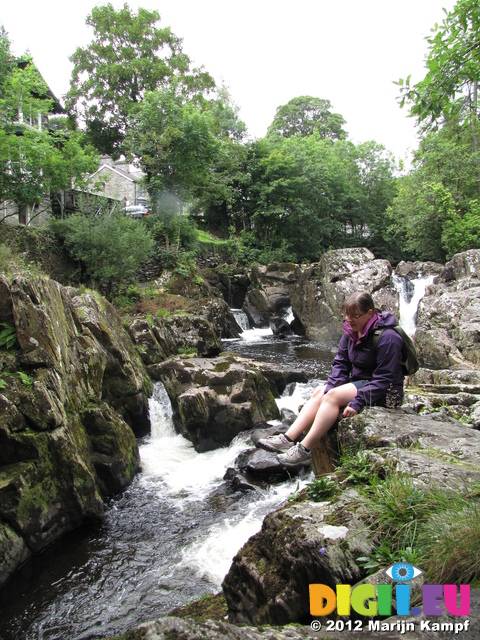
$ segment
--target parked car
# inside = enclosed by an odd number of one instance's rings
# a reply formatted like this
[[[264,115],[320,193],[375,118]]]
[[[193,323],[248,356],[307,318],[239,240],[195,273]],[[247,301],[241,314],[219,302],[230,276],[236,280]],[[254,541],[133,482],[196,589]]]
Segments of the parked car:
[[[141,205],[130,205],[125,208],[125,214],[132,218],[142,218],[147,216],[150,212],[147,206]]]

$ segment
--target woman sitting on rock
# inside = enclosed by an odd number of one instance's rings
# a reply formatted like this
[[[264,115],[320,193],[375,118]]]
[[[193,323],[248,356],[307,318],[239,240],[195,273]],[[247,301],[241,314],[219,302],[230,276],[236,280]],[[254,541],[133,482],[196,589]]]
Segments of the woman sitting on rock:
[[[352,295],[343,303],[342,310],[345,320],[343,327],[344,332],[326,385],[317,388],[303,407],[295,421],[284,434],[271,436],[257,441],[257,446],[269,451],[280,452],[277,458],[285,467],[310,464],[312,445],[321,439],[336,422],[343,408],[342,417],[351,417],[358,414],[366,406],[398,406],[403,398],[403,385],[404,377],[401,364],[403,339],[392,327],[398,324],[392,313],[376,311],[372,296],[364,291]],[[377,329],[384,329],[379,337],[375,354],[373,349],[373,332]],[[295,440],[309,428],[308,434],[296,445]]]

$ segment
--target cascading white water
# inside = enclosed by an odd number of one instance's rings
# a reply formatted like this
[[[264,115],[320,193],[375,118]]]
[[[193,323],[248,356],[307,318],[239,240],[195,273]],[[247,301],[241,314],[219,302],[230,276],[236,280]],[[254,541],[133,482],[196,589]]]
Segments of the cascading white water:
[[[295,318],[294,316],[292,307],[291,306],[284,310],[283,316],[284,320],[290,324],[292,323]]]
[[[392,278],[395,287],[399,294],[399,324],[405,330],[408,335],[413,336],[416,330],[416,320],[419,302],[424,296],[428,285],[433,284],[434,276],[421,276],[411,280],[403,276],[399,276],[394,274]]]
[[[250,326],[248,318],[244,311],[240,309],[236,309],[232,308],[230,310],[234,316],[237,322],[237,323],[242,330],[242,331],[246,331],[250,329]]]
[[[165,495],[174,500],[177,507],[186,511],[191,503],[205,500],[222,482],[226,469],[233,464],[240,451],[252,445],[247,434],[241,434],[227,447],[204,453],[197,453],[190,442],[176,433],[173,425],[171,405],[163,385],[157,382],[150,403],[150,415],[152,427],[151,436],[140,448],[143,469],[141,482],[150,487],[155,486]],[[207,579],[215,588],[219,588],[235,554],[248,538],[260,529],[264,516],[280,505],[296,487],[297,479],[294,488],[290,480],[266,489],[257,489],[248,501],[243,500],[241,507],[226,510],[223,517],[201,531],[194,541],[184,547],[182,551],[182,558],[178,564],[192,569],[200,576]],[[293,393],[279,400],[279,406],[288,405],[296,411],[310,392],[310,385],[295,385]],[[312,479],[310,471],[300,479],[300,487]]]

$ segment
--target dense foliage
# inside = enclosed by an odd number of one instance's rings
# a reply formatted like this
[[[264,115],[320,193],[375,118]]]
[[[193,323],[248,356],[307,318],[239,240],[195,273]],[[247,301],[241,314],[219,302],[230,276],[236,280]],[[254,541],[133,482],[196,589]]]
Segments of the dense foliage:
[[[413,86],[409,78],[398,81],[401,106],[407,105],[418,123],[420,140],[410,171],[402,171],[390,152],[374,141],[355,144],[348,139],[343,116],[334,112],[328,99],[301,95],[278,107],[265,138],[248,141],[245,128],[225,89],[217,87],[205,69],[193,69],[178,37],[160,23],[160,14],[140,8],[136,14],[126,5],[116,11],[111,4],[94,8],[86,21],[93,30],[92,42],[72,55],[74,67],[67,103],[74,131],[79,124],[98,151],[117,157],[121,154],[143,170],[153,215],[147,224],[154,233],[158,249],[174,261],[183,250],[195,251],[195,225],[225,240],[237,260],[267,262],[272,260],[315,261],[330,248],[366,246],[378,256],[397,262],[404,259],[445,261],[458,251],[480,247],[480,174],[478,100],[480,7],[472,0],[459,0],[440,26],[436,25],[430,37],[426,77]],[[46,147],[41,146],[39,137],[26,154],[30,135],[17,140],[4,129],[0,131],[0,160],[5,168],[1,191],[19,202],[36,201],[50,178],[51,189],[59,188],[68,172],[60,168],[66,158],[79,175],[88,157],[75,134],[57,126]],[[0,81],[7,90],[0,106],[8,110],[7,98],[18,100],[14,81],[17,74],[0,65]],[[10,54],[5,36],[0,39],[0,55],[6,60]],[[47,102],[37,105],[33,101],[31,109],[47,108]],[[28,167],[19,161],[26,156]]]
[[[400,80],[401,105],[409,104],[411,115],[416,117],[422,136],[420,147],[415,156],[415,169],[398,202],[393,207],[397,233],[403,227],[408,247],[416,257],[426,257],[414,230],[418,222],[423,226],[422,235],[429,238],[426,254],[438,259],[451,257],[455,252],[480,247],[479,236],[474,226],[478,220],[480,189],[480,157],[479,152],[480,130],[479,124],[478,81],[480,77],[480,6],[473,0],[458,0],[452,11],[447,13],[442,25],[436,25],[429,43],[429,53],[426,60],[427,73],[420,82],[412,86],[409,78]],[[420,200],[412,196],[415,189]],[[420,194],[420,190],[426,190],[425,195]]]
[[[85,216],[77,214],[70,216],[67,220],[55,221],[52,226],[55,231],[74,260],[78,262],[80,269],[85,270],[90,279],[106,288],[107,294],[111,293],[112,284],[134,276],[139,265],[147,259],[154,246],[154,241],[150,233],[141,225],[121,214],[117,214],[98,216]]]
[[[45,123],[46,116],[52,111],[54,99],[29,55],[19,60],[12,55],[7,32],[0,26],[0,201],[15,203],[19,207],[28,204],[39,213],[45,205],[44,197],[70,187],[73,180],[80,188],[85,178],[96,168],[96,157],[93,150],[82,145],[82,134],[64,129],[51,130]]]
[[[214,87],[213,79],[201,69],[191,69],[189,57],[183,52],[180,39],[174,35],[169,27],[162,28],[158,25],[160,17],[157,11],[149,11],[141,7],[135,15],[126,3],[118,12],[110,4],[94,7],[87,19],[87,24],[93,27],[94,37],[88,48],[78,48],[70,59],[74,64],[70,91],[67,96],[67,108],[85,123],[88,137],[100,152],[117,157],[123,153],[123,143],[128,127],[128,118],[141,103],[147,92],[168,86],[173,79],[189,95]]]

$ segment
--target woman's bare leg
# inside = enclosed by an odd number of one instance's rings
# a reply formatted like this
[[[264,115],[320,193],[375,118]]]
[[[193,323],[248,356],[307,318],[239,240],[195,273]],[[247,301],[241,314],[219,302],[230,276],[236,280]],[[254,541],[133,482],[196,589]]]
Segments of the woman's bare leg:
[[[297,439],[304,431],[312,425],[324,397],[325,396],[324,392],[325,384],[323,386],[316,388],[307,402],[303,406],[299,414],[296,419],[285,433],[292,441]]]
[[[306,436],[301,442],[308,450],[312,447],[314,443],[321,439],[335,423],[339,416],[340,409],[345,406],[357,396],[357,388],[351,382],[330,390],[326,395],[323,390],[323,387],[316,390],[304,406],[296,420],[287,431],[286,435],[293,440],[299,437],[302,432],[311,427]]]

